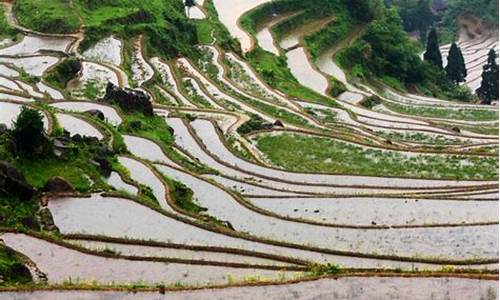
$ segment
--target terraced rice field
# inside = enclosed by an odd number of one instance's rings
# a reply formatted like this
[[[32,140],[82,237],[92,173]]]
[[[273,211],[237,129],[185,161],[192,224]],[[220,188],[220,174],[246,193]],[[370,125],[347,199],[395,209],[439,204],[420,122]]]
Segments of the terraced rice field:
[[[277,15],[261,24],[254,37],[238,24],[238,17],[267,1],[212,1],[221,21],[240,42],[243,52],[259,46],[274,54],[286,53],[289,69],[300,83],[328,100],[324,105],[288,96],[265,83],[242,57],[213,45],[199,45],[204,56],[198,61],[183,57],[167,60],[156,56],[148,57],[143,47],[144,35],[125,42],[111,35],[79,55],[84,70],[63,91],[44,81],[43,75],[67,55],[73,55],[80,39],[74,35],[45,35],[22,28],[23,40],[0,47],[0,123],[9,127],[23,105],[42,111],[47,133],[56,127],[112,145],[121,142],[127,149],[118,154],[105,188],[86,194],[49,195],[47,206],[60,232],[58,236],[8,231],[0,232],[3,243],[24,256],[33,267],[33,277],[56,288],[45,290],[0,293],[0,299],[68,299],[75,296],[84,299],[164,299],[196,299],[210,297],[241,299],[257,298],[380,299],[391,293],[395,298],[410,294],[416,299],[495,299],[498,291],[498,135],[473,130],[485,127],[498,130],[498,107],[446,101],[387,90],[381,91],[351,82],[332,59],[338,48],[327,49],[317,61],[310,60],[301,38],[324,27],[326,21],[289,33],[284,41],[274,40],[270,28],[299,12]],[[120,87],[133,86],[152,95],[155,117],[146,120],[99,101],[109,81]],[[465,44],[467,65],[473,71],[484,55],[475,45],[491,46],[499,41],[480,37]],[[331,75],[346,85],[348,91],[335,100],[326,93]],[[238,129],[256,116],[269,125],[244,134]],[[201,1],[188,11],[191,18],[206,19],[206,8]],[[370,109],[359,104],[369,95],[377,95],[383,102]],[[235,287],[211,290],[169,291],[174,289],[229,286]],[[42,78],[37,84],[26,82],[20,71]],[[96,89],[96,99],[88,99],[85,91],[89,84]],[[103,121],[84,113],[92,109],[103,113]],[[82,285],[85,290],[58,290],[60,286]],[[125,43],[129,43],[128,66],[125,62]],[[477,79],[470,77],[466,83],[473,88]],[[108,285],[109,291],[91,291],[93,285],[97,290]],[[126,293],[131,286],[141,293]],[[323,274],[338,277],[318,279]]]

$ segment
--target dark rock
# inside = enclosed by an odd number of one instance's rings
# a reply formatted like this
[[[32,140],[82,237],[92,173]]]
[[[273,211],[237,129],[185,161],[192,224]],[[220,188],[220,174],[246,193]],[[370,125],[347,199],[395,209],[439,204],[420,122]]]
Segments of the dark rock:
[[[376,225],[378,224],[376,222],[372,221],[371,224],[375,226]]]
[[[387,144],[391,145],[394,143],[390,140],[385,140],[384,142]]]
[[[74,189],[72,185],[67,181],[63,178],[58,176],[54,176],[56,177],[53,177],[48,180],[43,188],[43,191],[50,193],[69,193],[74,192]]]
[[[318,209],[314,210],[314,213],[319,213],[320,211],[321,210]]]
[[[451,130],[455,132],[460,133],[461,132],[460,128],[456,127],[452,127]]]
[[[95,157],[94,159],[90,160],[89,159],[90,164],[94,165],[100,172],[104,177],[108,177],[111,175],[112,169],[111,163],[104,157]]]
[[[282,121],[280,120],[276,120],[273,125],[273,126],[280,127],[285,127]]]
[[[29,216],[21,219],[21,224],[31,229],[39,231],[38,230],[40,229],[40,225],[39,224],[35,218],[31,216]]]
[[[105,119],[104,113],[99,110],[95,109],[90,109],[92,110],[85,111],[85,113],[100,120],[104,121]]]
[[[34,193],[34,189],[27,182],[25,178],[20,171],[19,171],[13,166],[7,162],[3,161],[0,161],[0,192],[10,195],[18,196],[20,200],[25,201],[29,201],[32,197]]]
[[[223,222],[224,224],[225,225],[232,230],[235,231],[235,230],[232,224],[228,221],[225,221]]]
[[[128,89],[128,88],[123,89],[117,86],[110,82],[108,82],[105,95],[102,101],[108,103],[115,103],[119,105],[122,110],[129,112],[141,112],[145,115],[149,116],[153,116],[153,107],[149,95],[141,91],[137,90]]]

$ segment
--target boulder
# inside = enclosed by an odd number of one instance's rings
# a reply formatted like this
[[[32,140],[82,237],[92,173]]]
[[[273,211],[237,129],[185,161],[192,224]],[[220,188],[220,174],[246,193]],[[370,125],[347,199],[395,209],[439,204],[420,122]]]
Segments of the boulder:
[[[53,177],[48,180],[43,188],[44,193],[45,192],[52,193],[69,193],[74,192],[74,187],[67,181],[63,178],[58,176],[54,176],[56,177]]]
[[[99,170],[102,175],[106,177],[109,177],[111,174],[112,170],[112,166],[110,162],[104,157],[97,156],[94,160],[98,165]]]
[[[20,200],[25,201],[29,201],[32,197],[34,193],[34,190],[32,186],[28,184],[25,178],[20,171],[6,161],[0,161],[0,193],[2,192],[9,195],[13,195],[19,197]]]
[[[78,147],[71,145],[71,139],[67,137],[58,137],[52,139],[53,148],[52,151],[54,156],[60,159],[66,159],[78,153]]]
[[[93,109],[85,111],[85,113],[100,120],[104,121],[105,119],[104,113],[99,110],[95,109]]]
[[[139,90],[128,89],[128,88],[123,89],[117,86],[110,82],[109,81],[106,89],[106,93],[104,97],[101,101],[108,103],[116,103],[119,107],[125,111],[130,112],[141,112],[145,115],[149,116],[153,116],[153,106],[148,95],[144,92]]]

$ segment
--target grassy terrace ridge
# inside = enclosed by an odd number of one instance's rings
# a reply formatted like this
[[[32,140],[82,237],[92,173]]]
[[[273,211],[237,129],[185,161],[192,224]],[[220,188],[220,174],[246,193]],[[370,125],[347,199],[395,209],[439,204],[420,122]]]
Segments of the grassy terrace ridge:
[[[18,32],[17,30],[9,25],[5,14],[5,9],[3,5],[0,5],[0,39],[9,38],[15,38]]]
[[[197,36],[200,44],[210,44],[214,43],[224,49],[228,50],[232,50],[238,52],[240,48],[239,43],[236,39],[232,37],[227,29],[220,21],[215,7],[212,0],[205,0],[204,8],[207,13],[207,18],[203,19],[193,20],[196,27]]]
[[[301,100],[335,107],[336,105],[335,101],[317,93],[310,89],[300,85],[287,66],[286,59],[283,55],[278,57],[258,47],[246,54],[245,57],[254,69],[267,84],[291,97]]]
[[[389,140],[396,140],[412,142],[419,143],[431,144],[435,146],[454,145],[458,145],[463,144],[463,140],[456,138],[455,139],[442,136],[435,136],[427,134],[420,132],[404,132],[406,133],[398,132],[391,132],[377,131],[376,134]]]
[[[269,135],[260,136],[257,140],[256,146],[272,163],[279,167],[293,171],[304,172],[332,173],[375,176],[409,177],[440,179],[484,179],[493,180],[498,178],[498,157],[483,157],[452,155],[411,154],[408,156],[403,152],[365,148],[326,138],[305,136],[305,135],[285,133],[273,136]]]
[[[77,11],[70,5],[70,1],[60,0],[15,0],[14,12],[20,24],[23,26],[36,31],[50,33],[73,33],[78,31],[81,25]]]
[[[212,56],[206,51],[203,51],[199,61],[197,61],[198,66],[209,78],[218,83],[218,86],[222,88],[227,94],[232,96],[266,114],[273,118],[282,120],[291,124],[304,127],[311,127],[311,126],[304,117],[290,112],[277,106],[266,103],[262,101],[258,101],[245,96],[230,88],[225,86],[225,84],[221,83],[217,76],[218,70],[211,60]]]
[[[427,107],[407,105],[402,105],[397,103],[391,102],[384,102],[384,105],[389,109],[396,112],[404,114],[413,115],[424,117],[440,118],[449,119],[459,120],[476,121],[493,121],[498,120],[499,116],[499,112],[494,110],[466,109],[468,108],[453,109],[449,109],[436,107]]]
[[[461,125],[457,126],[462,130],[466,130],[475,133],[498,136],[499,134],[499,127],[497,122],[495,127],[487,126],[469,126]]]
[[[273,88],[279,90],[289,96],[295,98],[305,101],[322,104],[329,106],[336,106],[335,101],[317,93],[309,88],[300,85],[289,69],[286,62],[286,58],[282,53],[279,57],[262,49],[257,43],[254,49],[244,55],[244,57],[261,78],[269,85]],[[256,28],[260,22],[263,22],[275,13],[282,13],[301,10],[305,8],[310,1],[284,0],[265,4],[244,14],[240,19],[241,26],[255,38]]]

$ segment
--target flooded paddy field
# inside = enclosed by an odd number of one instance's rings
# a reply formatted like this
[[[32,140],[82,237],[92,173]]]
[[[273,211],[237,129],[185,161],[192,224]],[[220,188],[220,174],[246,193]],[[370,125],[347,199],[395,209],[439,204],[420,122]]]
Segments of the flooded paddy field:
[[[64,4],[79,12],[75,29],[69,33],[45,33],[28,28],[11,3],[3,4],[6,24],[17,29],[15,36],[0,36],[0,160],[19,168],[32,188],[33,200],[13,206],[10,198],[0,194],[0,246],[27,268],[37,288],[28,291],[25,284],[0,285],[0,299],[213,299],[410,299],[460,299],[494,300],[498,295],[498,106],[443,99],[417,93],[419,89],[395,90],[384,83],[356,78],[336,57],[363,35],[366,24],[355,24],[326,49],[311,49],[311,41],[334,28],[339,16],[306,14],[314,18],[277,36],[276,28],[309,10],[299,5],[280,12],[281,1],[255,0],[199,0],[191,7],[167,7],[160,19],[156,14],[166,7],[153,0],[136,12],[134,7],[112,7],[117,16],[106,20],[107,4],[98,14],[79,0]],[[46,139],[56,146],[43,156],[19,159],[9,143],[23,106],[40,112]],[[498,37],[483,34],[459,39],[468,71],[465,86],[478,88],[489,48],[498,49]],[[248,32],[248,14],[268,5],[277,10],[252,23]],[[0,167],[0,193],[4,191],[4,164]],[[193,36],[203,36],[212,43],[198,44]],[[129,31],[128,22],[145,22]],[[337,84],[343,91],[332,96]],[[442,45],[441,51],[446,54],[450,45]],[[25,184],[16,176],[15,184]]]

